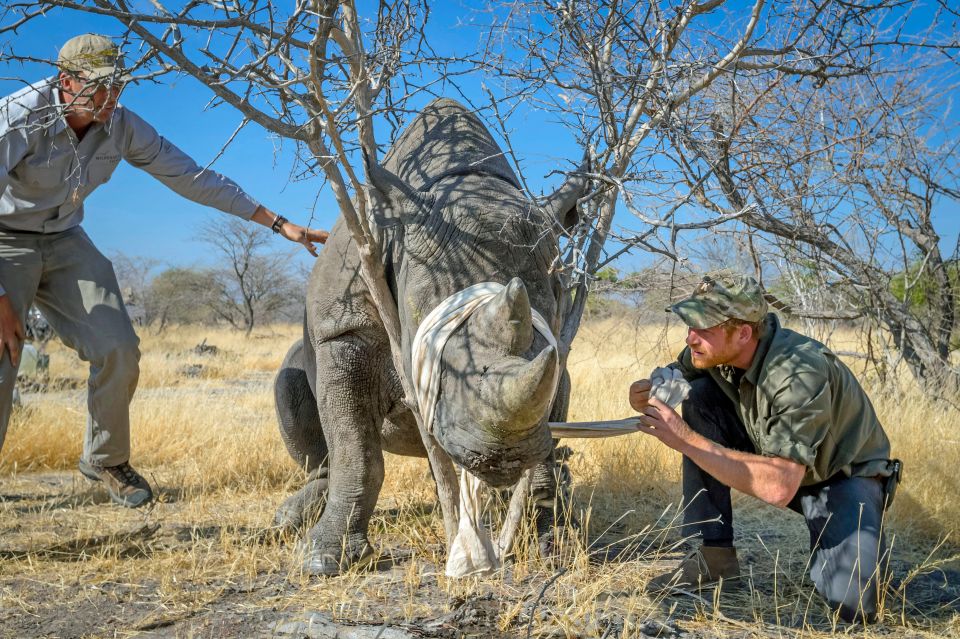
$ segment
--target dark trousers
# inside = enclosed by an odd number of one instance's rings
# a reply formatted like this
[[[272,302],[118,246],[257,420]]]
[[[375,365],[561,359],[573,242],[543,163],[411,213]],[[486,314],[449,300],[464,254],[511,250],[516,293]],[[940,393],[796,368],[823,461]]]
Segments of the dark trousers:
[[[881,581],[885,576],[889,559],[885,540],[882,533],[883,495],[881,482],[874,478],[852,477],[839,474],[824,482],[800,488],[787,508],[804,515],[809,530],[811,551],[810,576],[817,590],[846,621],[871,620],[876,616]],[[733,525],[730,488],[699,468],[690,458],[683,457],[684,535],[702,537],[704,545],[733,545]],[[693,381],[690,396],[683,402],[683,417],[693,430],[727,448],[756,453],[732,402],[710,377]]]

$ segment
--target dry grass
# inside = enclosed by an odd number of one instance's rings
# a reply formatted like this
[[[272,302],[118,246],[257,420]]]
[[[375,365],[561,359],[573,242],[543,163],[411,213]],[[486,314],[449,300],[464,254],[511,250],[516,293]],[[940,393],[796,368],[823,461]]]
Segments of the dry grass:
[[[676,559],[678,480],[679,456],[641,435],[571,443],[577,515],[592,538],[631,542],[648,550],[639,561],[597,562],[577,539],[567,538],[567,558],[560,570],[521,547],[516,563],[491,580],[449,581],[442,574],[442,527],[424,461],[388,456],[387,476],[370,537],[387,555],[412,549],[414,556],[373,574],[355,571],[334,580],[309,579],[298,574],[295,543],[279,543],[264,534],[276,506],[301,481],[277,436],[272,403],[272,375],[300,327],[280,326],[244,334],[189,326],[156,336],[144,330],[141,387],[132,406],[134,462],[160,490],[160,504],[142,513],[106,504],[104,494],[74,473],[85,418],[84,365],[64,349],[53,346],[51,378],[66,390],[31,396],[26,407],[15,412],[0,462],[4,559],[0,563],[0,627],[9,636],[108,636],[164,627],[177,636],[233,636],[224,621],[249,609],[283,615],[305,609],[324,611],[341,619],[409,621],[438,616],[456,601],[493,601],[493,624],[509,636],[523,633],[531,619],[535,635],[640,637],[656,623],[680,621],[684,629],[740,636],[825,636],[834,628],[804,576],[806,531],[801,518],[778,512],[746,497],[736,499],[739,544],[751,587],[715,601],[650,600],[640,589],[662,559]],[[932,600],[913,594],[908,586],[960,577],[955,540],[960,528],[957,411],[930,403],[917,394],[872,387],[871,394],[908,476],[888,521],[898,556],[897,573],[908,584],[890,597],[881,632],[907,636],[945,636],[960,633],[956,602]],[[627,384],[673,357],[682,344],[682,331],[605,320],[584,326],[569,360],[574,389],[570,420],[625,417]],[[69,610],[84,632],[70,635],[56,619]],[[220,353],[203,356],[192,351],[205,337]]]

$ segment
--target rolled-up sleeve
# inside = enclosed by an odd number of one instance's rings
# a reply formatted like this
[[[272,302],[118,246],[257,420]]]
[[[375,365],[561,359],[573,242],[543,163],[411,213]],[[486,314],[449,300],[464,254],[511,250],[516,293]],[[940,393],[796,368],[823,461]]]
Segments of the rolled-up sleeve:
[[[213,207],[230,214],[246,219],[251,219],[259,204],[230,179],[214,171],[200,167],[193,159],[157,133],[153,127],[131,111],[124,109],[117,114],[123,119],[119,123],[123,140],[121,152],[128,163],[147,172],[178,194],[200,204]]]
[[[786,458],[802,464],[817,471],[817,456],[820,446],[830,431],[832,397],[829,382],[825,375],[812,371],[803,371],[790,376],[772,399],[770,413],[767,418],[764,437],[760,447],[763,454]]]

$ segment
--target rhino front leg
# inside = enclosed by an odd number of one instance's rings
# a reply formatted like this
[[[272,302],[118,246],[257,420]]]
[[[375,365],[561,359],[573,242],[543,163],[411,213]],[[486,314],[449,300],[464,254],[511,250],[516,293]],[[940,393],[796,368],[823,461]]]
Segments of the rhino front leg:
[[[335,575],[373,554],[367,536],[368,525],[377,501],[384,477],[384,464],[379,431],[383,418],[376,381],[380,377],[373,373],[381,359],[376,350],[357,338],[345,338],[322,344],[317,350],[317,401],[329,450],[329,464],[327,501],[319,521],[308,533],[304,545],[303,570],[309,575]]]
[[[557,440],[554,440],[555,446],[546,459],[535,466],[531,483],[531,498],[534,504],[535,525],[541,551],[545,555],[553,553],[555,527],[562,526],[578,527],[578,523],[572,512],[569,493],[571,478],[569,470],[565,462],[570,450],[565,447],[556,448]],[[566,422],[569,405],[570,385],[569,374],[564,370],[561,376],[555,401],[549,417],[549,421]]]
[[[274,384],[275,404],[281,437],[289,453],[298,466],[305,469],[309,473],[307,485],[285,500],[275,513],[274,524],[284,530],[295,531],[314,524],[322,512],[327,488],[327,463],[328,451],[319,416],[316,399],[309,383],[308,370],[312,370],[315,353],[307,347],[305,351],[303,340],[298,340],[289,350],[279,370]]]

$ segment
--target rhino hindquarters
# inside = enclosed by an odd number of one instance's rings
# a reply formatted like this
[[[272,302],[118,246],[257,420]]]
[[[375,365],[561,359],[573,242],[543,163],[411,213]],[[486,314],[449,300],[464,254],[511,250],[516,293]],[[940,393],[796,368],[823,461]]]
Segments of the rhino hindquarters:
[[[302,339],[293,344],[282,363],[274,384],[275,402],[281,437],[289,453],[298,466],[313,474],[326,462],[328,451],[322,428],[315,397],[311,390],[304,362],[304,345]]]
[[[328,486],[327,477],[327,463],[328,449],[321,426],[316,400],[310,387],[304,363],[303,340],[298,340],[289,350],[278,373],[274,386],[275,402],[281,437],[289,453],[295,462],[309,473],[307,484],[285,500],[278,509],[274,517],[274,525],[292,532],[308,528],[316,523],[323,511]]]
[[[282,502],[274,516],[274,523],[278,528],[293,533],[305,531],[316,524],[323,512],[328,486],[326,466],[317,469],[317,476],[312,475],[305,486]]]

